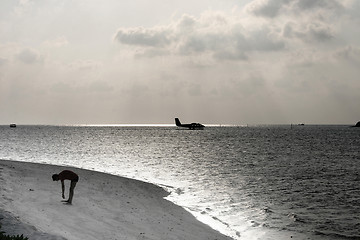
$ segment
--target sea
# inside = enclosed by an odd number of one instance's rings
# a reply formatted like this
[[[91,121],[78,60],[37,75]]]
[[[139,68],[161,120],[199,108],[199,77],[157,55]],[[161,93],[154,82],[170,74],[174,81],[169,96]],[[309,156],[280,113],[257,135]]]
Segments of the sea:
[[[208,126],[203,130],[189,130],[171,126],[153,125],[149,126],[123,125],[74,125],[70,126],[22,125],[12,128],[8,126],[0,126],[0,159],[73,166],[122,176],[149,182],[163,187],[170,193],[167,199],[185,208],[201,221],[236,240],[269,239],[312,239],[316,240],[331,239],[360,239],[360,128],[338,125],[272,125],[250,126]]]

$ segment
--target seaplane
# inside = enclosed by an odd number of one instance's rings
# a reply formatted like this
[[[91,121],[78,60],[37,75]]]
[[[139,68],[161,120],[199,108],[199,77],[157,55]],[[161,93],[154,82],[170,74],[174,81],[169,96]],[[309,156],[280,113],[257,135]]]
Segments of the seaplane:
[[[180,118],[175,118],[175,120],[176,126],[180,127],[184,127],[192,130],[200,130],[204,129],[205,126],[199,123],[198,123],[182,124],[179,119]]]

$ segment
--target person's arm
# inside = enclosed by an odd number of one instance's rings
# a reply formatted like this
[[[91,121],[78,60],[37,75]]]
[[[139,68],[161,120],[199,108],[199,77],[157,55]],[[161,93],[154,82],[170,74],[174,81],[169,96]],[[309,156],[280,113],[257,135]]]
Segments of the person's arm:
[[[62,198],[65,199],[65,197],[64,193],[65,189],[64,180],[61,180],[62,188]]]

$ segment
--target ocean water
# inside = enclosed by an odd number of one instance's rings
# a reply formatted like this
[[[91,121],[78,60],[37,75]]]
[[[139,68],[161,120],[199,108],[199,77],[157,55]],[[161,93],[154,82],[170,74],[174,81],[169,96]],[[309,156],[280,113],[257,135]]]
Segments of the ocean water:
[[[360,239],[360,129],[346,126],[265,126],[235,127],[208,127],[200,131],[183,130],[175,127],[95,126],[19,126],[15,128],[0,125],[0,159],[67,165],[119,175],[151,182],[162,186],[171,192],[168,199],[186,208],[201,220],[218,230],[237,239]]]

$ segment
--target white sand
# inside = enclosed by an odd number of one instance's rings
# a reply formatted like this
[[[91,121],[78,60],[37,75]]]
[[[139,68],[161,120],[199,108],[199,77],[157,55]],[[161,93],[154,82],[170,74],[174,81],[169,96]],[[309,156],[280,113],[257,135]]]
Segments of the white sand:
[[[164,199],[167,194],[163,189],[155,185],[139,181],[97,172],[68,167],[0,160],[0,213],[2,228],[7,234],[24,234],[31,240],[46,239],[93,240],[106,240],[115,239],[122,240],[143,239],[166,240],[174,239],[195,240],[215,239],[222,240],[231,240],[206,225],[198,221],[188,212],[182,208]],[[77,173],[80,179],[75,189],[73,205],[66,205],[61,202],[61,182],[52,182],[51,175],[60,172],[65,169],[69,169]],[[68,197],[69,181],[65,181],[65,196]]]

